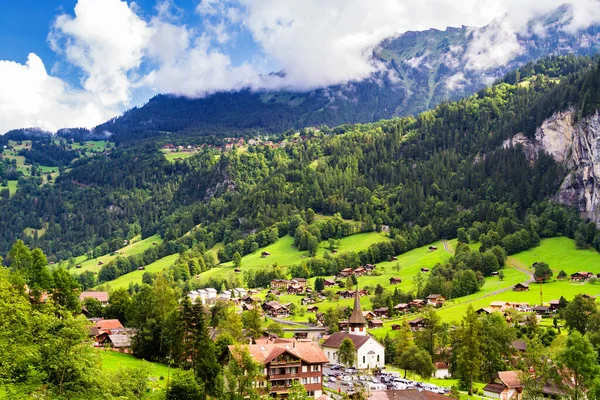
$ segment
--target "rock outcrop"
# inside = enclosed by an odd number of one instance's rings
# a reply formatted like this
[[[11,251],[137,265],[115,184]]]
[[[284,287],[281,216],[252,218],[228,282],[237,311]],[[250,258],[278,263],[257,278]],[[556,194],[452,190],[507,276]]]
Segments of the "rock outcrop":
[[[570,172],[563,181],[555,199],[560,203],[576,207],[584,218],[590,218],[600,227],[600,114],[598,113],[575,124],[573,123],[575,111],[569,110],[555,114],[544,122],[537,130],[534,139],[530,139],[519,133],[505,142],[504,146],[512,146],[521,145],[527,157],[531,160],[542,150],[552,156],[556,161],[564,164]]]

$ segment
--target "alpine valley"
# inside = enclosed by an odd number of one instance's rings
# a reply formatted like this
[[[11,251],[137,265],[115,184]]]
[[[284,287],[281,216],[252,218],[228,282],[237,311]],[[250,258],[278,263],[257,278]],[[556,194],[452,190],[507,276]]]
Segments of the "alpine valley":
[[[425,392],[461,399],[476,393],[494,398],[499,387],[517,398],[599,398],[600,313],[595,302],[600,274],[600,61],[600,25],[571,33],[564,29],[570,6],[565,6],[535,21],[517,37],[521,51],[511,59],[482,66],[475,49],[482,39],[499,28],[502,19],[484,27],[409,32],[383,41],[371,53],[379,71],[366,79],[304,92],[290,90],[218,92],[197,100],[163,94],[93,129],[67,128],[51,133],[35,128],[12,130],[0,138],[0,398],[262,399],[267,397],[365,399],[382,384],[394,391],[420,396],[415,381],[429,382]],[[339,364],[362,371],[345,371],[354,388],[334,377],[326,386],[323,367]],[[397,369],[412,381],[390,378],[384,373]]]

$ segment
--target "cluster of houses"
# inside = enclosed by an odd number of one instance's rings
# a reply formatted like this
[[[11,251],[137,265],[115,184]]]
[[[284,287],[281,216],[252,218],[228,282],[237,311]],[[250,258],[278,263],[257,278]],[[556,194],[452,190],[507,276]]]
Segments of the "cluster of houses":
[[[236,303],[240,303],[241,299],[249,295],[251,296],[256,294],[259,292],[255,290],[247,290],[244,288],[236,288],[229,290],[225,290],[220,293],[218,293],[216,289],[212,288],[207,288],[203,289],[193,290],[188,293],[188,296],[193,303],[199,298],[203,305],[209,305],[219,300],[223,300],[227,301],[232,300],[236,302]]]
[[[336,276],[337,279],[341,279],[350,276],[355,275],[353,276],[359,277],[365,275],[372,275],[373,271],[375,270],[376,266],[372,264],[368,264],[354,269],[352,268],[346,268],[340,271]]]
[[[560,300],[554,299],[546,303],[538,305],[530,305],[529,303],[523,302],[494,301],[490,303],[489,307],[485,307],[481,308],[476,311],[479,314],[490,314],[494,312],[504,313],[505,317],[509,317],[506,311],[513,310],[519,312],[532,312],[542,317],[556,313],[561,307]],[[595,297],[585,294],[582,296],[593,299]]]
[[[131,353],[131,340],[136,332],[134,329],[125,328],[118,319],[106,319],[89,317],[89,313],[84,304],[82,307],[82,313],[87,316],[89,321],[93,324],[89,328],[89,333],[94,342],[94,347],[106,347],[120,352]],[[99,301],[103,307],[109,306],[109,294],[106,292],[101,292],[85,291],[80,294],[79,298],[82,303],[87,299],[91,298]]]
[[[296,136],[287,141],[274,142],[269,140],[263,140],[262,138],[258,137],[246,140],[245,138],[233,138],[227,137],[223,139],[224,144],[222,145],[203,144],[199,146],[186,145],[186,146],[169,143],[163,145],[161,150],[173,152],[196,152],[204,148],[213,148],[217,150],[231,150],[235,147],[241,147],[258,145],[262,145],[274,148],[282,148],[286,146],[290,143],[299,143],[308,140],[308,136]]]
[[[304,278],[294,278],[290,280],[282,279],[275,279],[270,282],[270,288],[273,290],[284,291],[290,294],[304,294],[307,290],[307,280]]]

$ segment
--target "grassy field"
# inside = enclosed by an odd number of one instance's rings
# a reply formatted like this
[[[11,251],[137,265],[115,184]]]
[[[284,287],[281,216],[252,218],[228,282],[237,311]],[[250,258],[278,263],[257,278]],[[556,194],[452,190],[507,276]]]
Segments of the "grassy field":
[[[577,249],[573,240],[563,237],[557,237],[555,238],[543,239],[538,247],[520,253],[514,256],[528,267],[534,263],[540,261],[546,262],[554,271],[555,277],[560,270],[564,270],[568,275],[578,271],[588,271],[596,273],[600,273],[600,254],[593,249],[587,250],[581,250]]]
[[[177,158],[185,159],[190,157],[197,153],[193,152],[189,152],[185,151],[181,152],[177,152],[163,151],[163,153],[166,159],[171,162],[175,162]]]
[[[9,179],[7,188],[9,189],[10,195],[11,196],[12,196],[16,193],[18,186],[18,181],[16,180],[10,180]]]
[[[87,260],[85,255],[76,258],[76,262],[82,266],[82,267],[75,270],[78,274],[85,271],[99,271],[101,267],[98,263],[101,262],[105,264],[116,259],[119,255],[125,257],[142,253],[147,249],[153,246],[152,242],[160,245],[163,241],[159,235],[155,235],[139,241],[139,236],[133,239],[134,242],[118,250],[118,254],[112,255],[108,254],[91,260]]]
[[[242,257],[242,265],[241,269],[244,271],[261,268],[275,264],[282,266],[288,266],[298,264],[309,258],[307,251],[299,251],[293,246],[294,238],[288,235],[277,240],[274,244],[260,249],[254,253]],[[338,254],[351,251],[358,251],[367,249],[372,244],[385,240],[389,240],[384,234],[373,232],[368,232],[347,236],[339,240]],[[201,278],[207,279],[212,278],[224,279],[234,272],[234,267],[232,262],[228,262],[222,264],[217,267],[202,274]],[[327,240],[320,243],[317,257],[322,257],[329,246]],[[218,252],[218,249],[222,248],[222,244],[218,244],[211,250]],[[272,254],[267,257],[262,257],[263,250]]]
[[[29,228],[25,228],[23,232],[26,236],[30,237],[34,237],[34,233],[36,230],[37,229]],[[44,224],[43,228],[37,230],[38,237],[42,237],[45,233],[47,229],[48,225],[48,223],[44,223]]]
[[[145,272],[151,272],[156,273],[161,271],[165,269],[174,264],[180,254],[174,254],[165,257],[154,262],[146,266],[144,270],[137,270],[121,276],[114,280],[106,283],[111,289],[128,288],[131,283],[137,283],[142,284],[142,277]]]
[[[145,362],[150,368],[150,372],[149,376],[150,380],[149,385],[152,388],[165,388],[166,386],[167,377],[169,373],[167,365],[159,363],[145,361],[137,358],[132,355],[106,350],[98,350],[101,357],[102,369],[107,372],[116,372],[124,368],[128,368],[132,369],[140,367]],[[171,369],[170,373],[172,377],[173,370]],[[162,376],[164,379],[160,379]]]
[[[105,140],[100,140],[98,141],[87,141],[82,145],[77,142],[71,144],[72,149],[83,149],[95,152],[99,152],[104,151],[104,150],[107,146],[111,148],[111,143]]]

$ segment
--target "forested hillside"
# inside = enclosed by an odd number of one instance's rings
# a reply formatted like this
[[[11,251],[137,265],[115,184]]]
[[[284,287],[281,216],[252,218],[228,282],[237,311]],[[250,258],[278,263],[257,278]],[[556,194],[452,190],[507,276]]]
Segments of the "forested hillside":
[[[141,232],[144,237],[157,233],[163,235],[171,255],[177,246],[169,244],[200,224],[202,233],[198,239],[210,247],[216,242],[235,243],[251,233],[277,226],[279,236],[291,231],[290,222],[300,212],[311,208],[314,212],[330,215],[340,213],[343,218],[360,222],[366,231],[386,224],[395,232],[418,237],[427,231],[427,238],[415,239],[418,243],[442,237],[455,237],[458,228],[469,228],[475,222],[496,222],[503,217],[514,222],[504,235],[525,228],[549,236],[560,233],[572,237],[579,228],[576,212],[564,209],[558,223],[545,226],[544,214],[560,211],[555,206],[543,205],[554,194],[567,171],[543,153],[531,164],[519,149],[500,149],[503,140],[520,131],[531,135],[542,121],[554,111],[573,105],[583,118],[598,107],[597,81],[598,66],[585,59],[550,58],[524,69],[516,84],[513,74],[494,86],[461,101],[443,104],[416,117],[386,120],[371,124],[345,125],[329,131],[309,131],[304,141],[296,141],[288,135],[284,146],[254,145],[229,149],[203,148],[192,157],[174,162],[167,161],[154,142],[122,146],[105,155],[75,160],[53,185],[41,185],[34,180],[23,178],[17,194],[0,202],[0,248],[4,254],[17,238],[23,238],[33,246],[40,246],[54,261],[84,254],[105,243],[111,243],[110,252]],[[26,237],[20,232],[43,225],[47,228],[43,237]],[[594,234],[586,233],[587,243],[594,243]]]
[[[280,133],[288,129],[296,129],[308,126],[335,126],[347,123],[367,123],[386,118],[411,115],[430,109],[442,102],[469,96],[505,74],[527,63],[547,56],[573,54],[593,56],[600,47],[600,27],[596,26],[570,34],[564,29],[568,24],[569,6],[565,5],[554,12],[530,22],[530,29],[516,37],[521,50],[505,62],[499,64],[487,59],[485,53],[479,54],[474,49],[480,39],[494,34],[502,21],[494,21],[488,26],[480,28],[448,28],[444,31],[433,29],[420,32],[408,32],[396,38],[387,39],[373,50],[372,62],[378,65],[378,71],[366,79],[304,92],[285,89],[270,91],[259,90],[255,91],[245,90],[218,93],[199,99],[191,99],[167,94],[155,96],[146,105],[128,111],[121,116],[95,128],[94,135],[114,134],[113,140],[123,141],[168,133],[192,136],[231,136],[231,133],[253,135],[260,133]],[[538,31],[542,26],[544,33]]]

